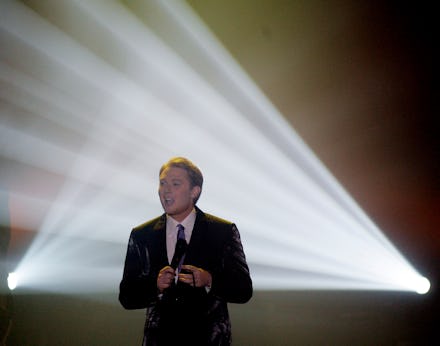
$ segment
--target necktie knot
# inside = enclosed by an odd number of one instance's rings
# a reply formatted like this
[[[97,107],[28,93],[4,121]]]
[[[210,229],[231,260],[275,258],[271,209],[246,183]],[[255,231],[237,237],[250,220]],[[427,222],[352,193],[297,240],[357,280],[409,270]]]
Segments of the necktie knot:
[[[179,224],[177,225],[178,231],[177,236],[177,240],[184,240],[186,241],[184,230],[185,229],[183,225]]]

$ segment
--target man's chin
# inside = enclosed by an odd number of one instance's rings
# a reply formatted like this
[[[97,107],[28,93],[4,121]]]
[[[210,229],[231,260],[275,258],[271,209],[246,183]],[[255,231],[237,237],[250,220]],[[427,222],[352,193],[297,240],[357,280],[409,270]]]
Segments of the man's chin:
[[[165,213],[169,215],[170,216],[174,216],[172,215],[176,214],[176,210],[173,208],[168,207],[164,208]]]

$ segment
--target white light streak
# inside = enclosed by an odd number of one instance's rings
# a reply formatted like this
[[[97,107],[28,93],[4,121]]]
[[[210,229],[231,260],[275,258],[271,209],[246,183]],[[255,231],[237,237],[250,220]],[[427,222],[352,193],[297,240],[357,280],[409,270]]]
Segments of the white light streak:
[[[186,156],[198,164],[204,173],[206,182],[199,205],[203,209],[236,222],[240,230],[256,289],[356,289],[399,290],[423,292],[429,290],[429,281],[421,277],[335,180],[283,118],[182,1],[132,1],[127,7],[118,1],[92,2],[26,1],[27,5],[10,0],[0,2],[0,158],[15,167],[1,172],[2,184],[13,205],[28,212],[12,220],[16,226],[39,231],[17,268],[22,286],[42,290],[73,292],[116,290],[121,276],[126,244],[131,227],[162,213],[156,193],[158,169],[170,156]]]

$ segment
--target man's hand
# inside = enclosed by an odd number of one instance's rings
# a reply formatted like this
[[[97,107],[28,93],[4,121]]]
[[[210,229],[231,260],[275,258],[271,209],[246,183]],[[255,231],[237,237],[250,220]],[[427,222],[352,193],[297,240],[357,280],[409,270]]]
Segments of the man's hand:
[[[175,272],[173,268],[169,266],[166,266],[160,270],[157,280],[157,287],[160,293],[161,293],[166,289],[170,287],[175,276]]]
[[[212,278],[211,274],[207,271],[201,268],[196,267],[191,265],[183,265],[181,270],[185,272],[179,272],[178,279],[179,281],[190,285],[194,287],[211,287],[212,282]]]

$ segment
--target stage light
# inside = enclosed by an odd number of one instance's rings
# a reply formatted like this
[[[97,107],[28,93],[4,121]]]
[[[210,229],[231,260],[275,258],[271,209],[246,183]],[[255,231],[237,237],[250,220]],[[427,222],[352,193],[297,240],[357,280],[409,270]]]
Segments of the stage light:
[[[429,280],[427,278],[423,277],[418,277],[416,283],[415,291],[420,294],[425,294],[429,292],[430,288],[431,285]]]
[[[162,212],[157,195],[158,168],[172,156],[187,156],[199,165],[205,176],[204,191],[198,204],[204,210],[235,221],[239,227],[256,289],[350,289],[424,291],[430,286],[359,207],[326,169],[284,119],[183,2],[175,1],[85,2],[79,1],[53,2],[3,0],[0,4],[0,156],[11,167],[1,172],[3,178],[16,183],[8,194],[15,211],[14,226],[26,229],[38,229],[38,234],[15,270],[20,274],[20,286],[42,290],[64,292],[117,291],[130,229]]]
[[[8,283],[8,287],[10,290],[14,290],[17,286],[18,282],[18,278],[16,273],[13,272],[8,274],[7,283]]]

